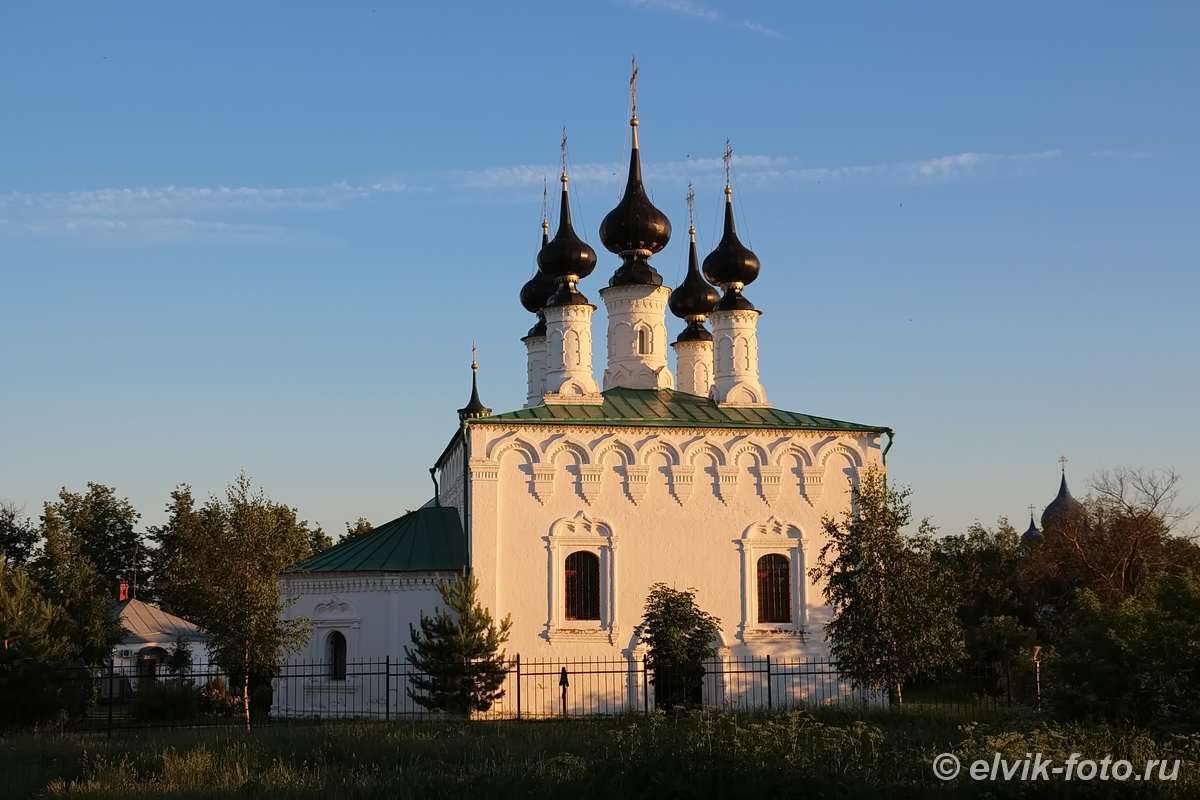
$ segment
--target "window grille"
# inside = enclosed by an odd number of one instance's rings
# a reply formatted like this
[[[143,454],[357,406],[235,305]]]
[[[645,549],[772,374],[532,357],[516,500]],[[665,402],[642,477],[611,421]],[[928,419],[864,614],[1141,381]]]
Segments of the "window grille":
[[[759,623],[788,623],[792,621],[790,600],[791,591],[790,565],[786,556],[778,554],[769,554],[760,558],[757,563],[758,619]]]
[[[565,563],[566,620],[600,620],[600,573],[598,556],[588,551],[576,551],[567,557]]]

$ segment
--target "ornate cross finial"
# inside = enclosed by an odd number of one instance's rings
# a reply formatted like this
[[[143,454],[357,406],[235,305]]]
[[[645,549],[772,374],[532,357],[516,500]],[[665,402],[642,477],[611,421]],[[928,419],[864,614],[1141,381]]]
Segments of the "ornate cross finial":
[[[1030,510],[1031,520],[1033,517],[1034,511],[1036,506],[1032,504],[1028,506],[1029,512]]]
[[[545,175],[543,181],[543,223],[548,219],[548,181]]]
[[[476,356],[476,343],[474,340],[472,343],[472,364],[471,366],[473,371],[477,371],[478,367]]]
[[[565,125],[562,132],[561,145],[561,156],[562,172],[564,176],[566,175],[567,153],[567,131]]]
[[[631,116],[636,118],[636,84],[638,72],[636,57],[632,57],[632,71],[630,81],[631,109]]]
[[[689,220],[689,226],[694,233],[694,192],[692,182],[689,181],[686,201],[688,206]]]
[[[731,140],[727,139],[723,157],[727,187],[730,184],[732,157],[733,153],[730,141]]]
[[[1065,466],[1068,460],[1065,455],[1060,457],[1059,461],[1062,472],[1065,474]]]

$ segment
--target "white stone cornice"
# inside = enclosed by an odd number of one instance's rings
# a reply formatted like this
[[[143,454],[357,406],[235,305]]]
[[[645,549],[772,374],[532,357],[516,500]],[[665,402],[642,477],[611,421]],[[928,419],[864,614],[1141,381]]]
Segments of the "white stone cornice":
[[[780,497],[782,468],[778,466],[758,466],[759,476],[759,487],[762,498],[769,504],[773,503]]]
[[[737,493],[738,476],[743,470],[739,467],[735,465],[717,466],[718,483],[720,498],[722,502],[727,504],[735,498]]]
[[[383,572],[358,573],[350,571],[345,572],[311,573],[282,573],[279,577],[281,593],[289,597],[310,594],[324,595],[343,594],[354,592],[376,592],[437,591],[437,580],[452,578],[454,573],[450,572],[393,573]]]
[[[695,487],[695,480],[696,467],[689,465],[674,465],[668,468],[671,481],[672,490],[676,501],[683,505],[692,497]]]
[[[645,496],[648,486],[648,479],[650,467],[642,465],[627,465],[625,468],[627,492],[635,504],[639,503]]]
[[[532,468],[533,477],[532,482],[534,491],[539,502],[545,504],[554,493],[554,478],[556,470],[554,464],[534,464]]]
[[[579,466],[580,480],[580,490],[586,502],[591,505],[598,499],[601,493],[601,480],[606,468],[602,465],[587,464]]]

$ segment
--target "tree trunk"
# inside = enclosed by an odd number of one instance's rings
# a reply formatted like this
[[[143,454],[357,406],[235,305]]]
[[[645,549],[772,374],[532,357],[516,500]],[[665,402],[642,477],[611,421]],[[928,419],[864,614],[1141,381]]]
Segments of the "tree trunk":
[[[897,682],[890,687],[888,692],[890,705],[902,705],[903,701],[901,683]]]
[[[250,682],[250,668],[251,664],[249,648],[247,647],[244,651],[242,687],[242,695],[244,715],[246,729],[250,731],[251,725],[251,716],[249,686]]]

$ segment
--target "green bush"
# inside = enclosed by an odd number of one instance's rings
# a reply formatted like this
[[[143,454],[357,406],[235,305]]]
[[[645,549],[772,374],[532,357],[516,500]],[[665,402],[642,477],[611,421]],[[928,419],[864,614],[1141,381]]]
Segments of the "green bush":
[[[240,697],[231,696],[228,691],[227,683],[223,677],[217,676],[208,680],[199,693],[199,711],[205,715],[218,716],[236,716],[242,713],[242,701]]]
[[[1072,631],[1051,654],[1048,663],[1047,696],[1053,708],[1063,716],[1078,719],[1095,719],[1146,724],[1200,723],[1200,579],[1192,574],[1157,578],[1136,596],[1127,598],[1115,607],[1104,607],[1094,593],[1085,590],[1076,597],[1076,620]]]
[[[136,699],[131,710],[132,716],[139,721],[148,722],[161,722],[192,719],[199,715],[200,693],[196,686],[189,681],[176,679],[166,680],[143,679]]]

